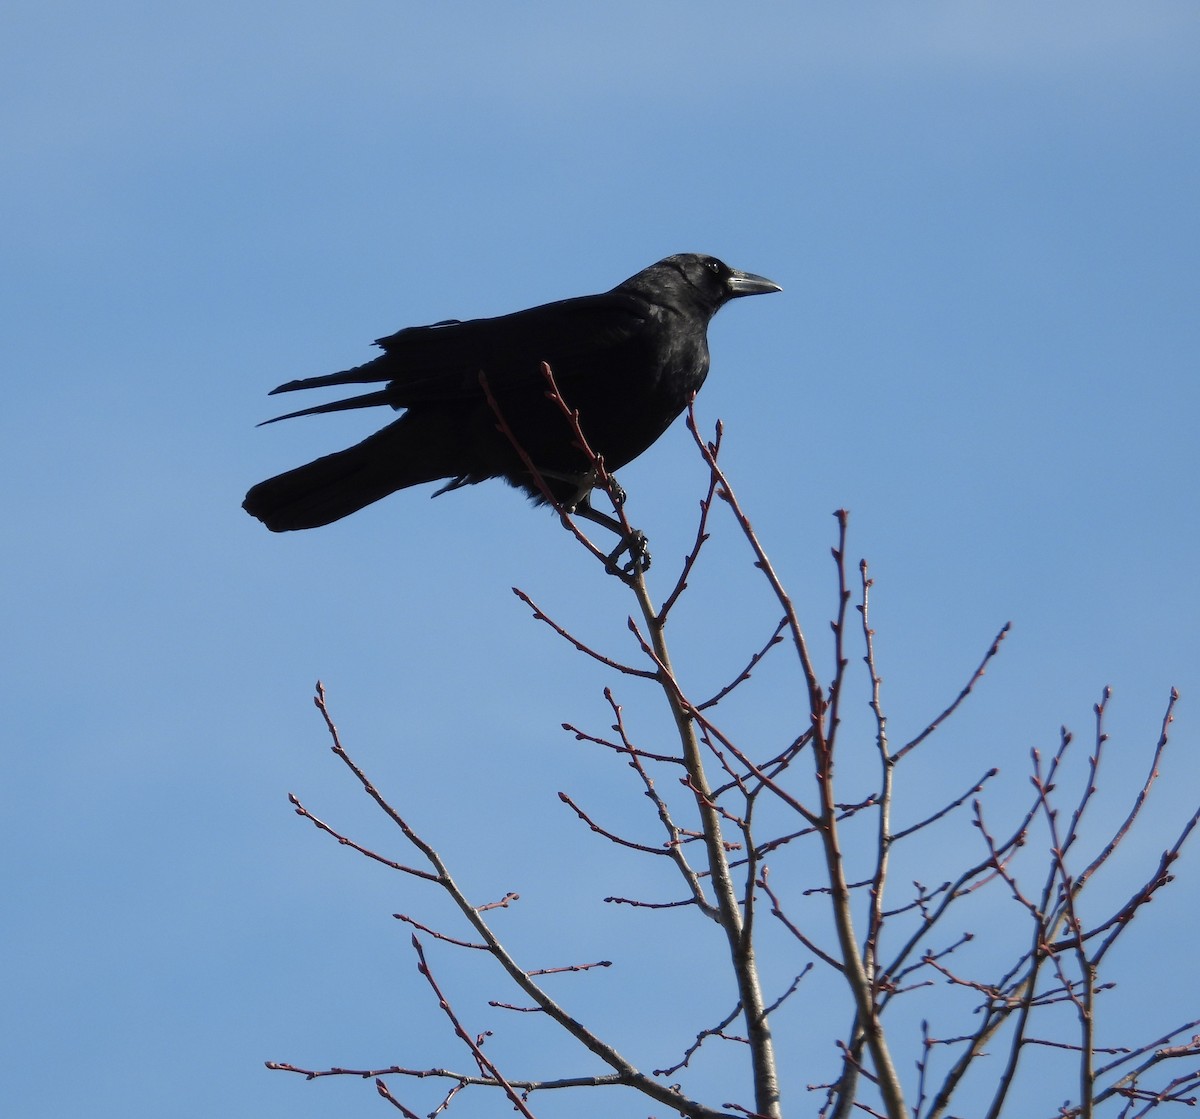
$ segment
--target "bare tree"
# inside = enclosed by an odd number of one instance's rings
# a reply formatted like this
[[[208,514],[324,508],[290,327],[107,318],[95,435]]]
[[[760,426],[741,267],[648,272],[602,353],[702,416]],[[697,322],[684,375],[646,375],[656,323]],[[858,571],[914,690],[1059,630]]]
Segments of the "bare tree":
[[[690,1025],[694,1040],[657,1068],[640,1067],[550,990],[547,974],[605,969],[608,960],[544,969],[514,958],[497,931],[494,914],[516,898],[482,904],[466,895],[432,841],[417,833],[348,754],[318,684],[316,701],[336,754],[411,847],[416,866],[369,849],[321,820],[292,795],[296,812],[342,844],[451,899],[463,919],[462,930],[438,928],[405,912],[419,969],[458,1044],[462,1063],[453,1067],[311,1068],[272,1062],[267,1067],[305,1075],[371,1077],[380,1096],[407,1117],[419,1114],[406,1103],[418,1080],[444,1083],[429,1116],[448,1110],[463,1091],[500,1093],[513,1110],[529,1117],[543,1092],[624,1087],[670,1112],[699,1119],[806,1114],[842,1119],[856,1112],[893,1119],[1031,1113],[1013,1093],[1021,1073],[1034,1064],[1041,1116],[1142,1116],[1167,1103],[1195,1104],[1200,1081],[1200,1020],[1166,1025],[1155,1038],[1112,1040],[1121,1025],[1103,1019],[1112,948],[1165,886],[1200,813],[1184,820],[1118,903],[1093,888],[1145,813],[1166,748],[1177,697],[1171,694],[1141,782],[1118,813],[1096,809],[1109,691],[1103,691],[1087,756],[1075,766],[1072,734],[1030,757],[1028,804],[1013,820],[995,821],[985,799],[996,767],[944,802],[931,802],[917,779],[903,803],[921,805],[915,819],[899,819],[898,793],[923,747],[972,694],[1009,631],[1004,625],[961,690],[921,732],[897,746],[890,740],[870,614],[872,586],[866,563],[847,562],[847,513],[838,511],[831,663],[823,673],[797,611],[719,462],[721,428],[709,442],[687,421],[709,475],[693,544],[661,606],[653,602],[645,579],[646,543],[627,521],[623,494],[594,454],[546,368],[549,391],[593,464],[596,486],[609,494],[623,535],[619,548],[606,552],[583,533],[567,509],[559,509],[565,525],[632,597],[633,660],[594,648],[516,589],[529,610],[574,650],[603,664],[617,680],[644,681],[661,692],[676,734],[671,746],[642,746],[612,687],[603,693],[613,721],[603,733],[564,723],[567,732],[627,766],[658,841],[618,834],[576,795],[559,794],[584,827],[620,848],[673,866],[681,891],[674,901],[609,896],[608,904],[685,912],[722,933],[733,1003],[719,1020]],[[778,618],[717,691],[700,697],[675,671],[667,637],[671,615],[685,594],[722,506],[730,512]],[[531,1010],[577,1041],[607,1071],[589,1074],[501,1070],[491,1059],[472,1012],[452,1005],[426,953],[429,941],[488,956],[528,1004],[491,1003],[512,1013]],[[766,747],[741,741],[717,715],[748,687],[767,659],[790,656],[799,686],[786,691],[792,730]],[[837,770],[852,648],[864,661],[875,777],[847,797]],[[715,1047],[733,1045],[744,1056],[751,1095],[740,1101],[695,1099],[685,1086],[694,1065]],[[816,982],[832,1048],[798,1054],[795,1042],[775,1035],[793,996]],[[898,880],[897,859],[921,865],[923,841],[951,854],[955,870],[935,883]],[[779,1052],[815,1073],[785,1107]]]

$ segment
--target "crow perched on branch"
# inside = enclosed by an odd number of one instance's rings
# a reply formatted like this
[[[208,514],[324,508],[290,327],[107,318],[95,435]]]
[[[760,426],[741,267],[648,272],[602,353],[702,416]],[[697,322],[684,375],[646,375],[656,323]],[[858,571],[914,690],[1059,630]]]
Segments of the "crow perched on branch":
[[[436,493],[500,477],[544,503],[546,496],[513,443],[517,444],[560,506],[621,532],[616,522],[592,509],[588,498],[596,475],[561,409],[550,396],[541,365],[549,364],[563,401],[579,414],[580,430],[607,470],[616,470],[646,450],[683,410],[708,373],[707,327],[714,314],[732,298],[782,290],[774,281],[732,269],[712,256],[679,253],[654,264],[604,294],[564,300],[499,317],[408,328],[376,341],[385,353],[366,364],[335,374],[290,381],[272,392],[366,383],[385,383],[375,391],[293,412],[268,421],[384,404],[405,414],[358,444],[261,482],[249,490],[242,506],[274,532],[311,528],[334,522],[398,490],[426,482],[448,480]]]

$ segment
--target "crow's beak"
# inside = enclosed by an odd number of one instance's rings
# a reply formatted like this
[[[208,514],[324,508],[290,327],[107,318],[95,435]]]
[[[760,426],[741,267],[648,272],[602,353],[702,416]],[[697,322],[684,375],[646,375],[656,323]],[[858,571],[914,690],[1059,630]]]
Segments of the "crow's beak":
[[[781,286],[765,277],[731,269],[731,273],[726,283],[731,298],[782,291]]]

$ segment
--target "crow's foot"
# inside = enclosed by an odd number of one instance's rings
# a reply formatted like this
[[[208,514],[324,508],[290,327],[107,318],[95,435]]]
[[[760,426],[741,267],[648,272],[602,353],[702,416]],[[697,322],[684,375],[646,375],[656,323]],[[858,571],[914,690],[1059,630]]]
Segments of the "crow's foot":
[[[649,570],[652,559],[648,546],[648,539],[642,531],[634,529],[628,534],[609,555],[606,560],[606,569],[609,573],[617,576],[627,583],[632,583],[634,577]],[[628,552],[629,559],[623,564],[619,564],[619,559]]]

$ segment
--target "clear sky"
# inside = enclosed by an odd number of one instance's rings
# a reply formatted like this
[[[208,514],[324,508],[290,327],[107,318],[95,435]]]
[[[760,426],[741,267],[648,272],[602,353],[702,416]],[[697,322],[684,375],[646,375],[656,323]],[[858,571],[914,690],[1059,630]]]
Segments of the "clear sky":
[[[274,384],[366,361],[372,339],[410,324],[493,314],[609,287],[669,252],[705,251],[782,283],[784,293],[733,304],[712,325],[713,372],[698,404],[702,423],[726,422],[726,463],[827,664],[835,508],[851,509],[851,554],[871,560],[885,695],[898,741],[921,727],[959,688],[1005,620],[1014,633],[974,703],[930,757],[953,787],[994,763],[1021,797],[1029,748],[1052,748],[1062,723],[1089,737],[1092,703],[1112,684],[1113,794],[1139,773],[1172,684],[1183,694],[1161,803],[1138,848],[1152,860],[1200,788],[1196,464],[1200,287],[1200,16],[1194,3],[530,4],[211,0],[203,4],[8,0],[0,36],[0,234],[5,400],[0,419],[5,534],[0,609],[4,1113],[10,1115],[326,1116],[379,1110],[368,1084],[286,1078],[261,1063],[465,1065],[419,982],[395,910],[424,911],[414,885],[358,862],[290,814],[287,792],[363,839],[402,851],[333,763],[309,695],[320,676],[351,749],[454,862],[479,900],[521,891],[532,966],[615,953],[616,945],[672,938],[679,987],[648,1010],[629,979],[614,979],[615,1018],[661,1036],[676,1004],[686,1013],[692,926],[609,912],[598,898],[640,886],[557,802],[555,790],[592,791],[614,824],[649,829],[618,764],[584,753],[559,724],[607,725],[599,668],[571,657],[509,592],[516,584],[596,644],[632,658],[627,601],[549,517],[497,483],[431,501],[412,490],[320,532],[274,537],[238,508],[247,485],[366,435],[376,416],[321,417],[257,430]],[[727,525],[680,632],[680,661],[705,688],[738,668],[771,614]],[[651,535],[661,596],[688,546],[704,477],[682,424],[622,475],[633,519]],[[1130,1011],[1161,1008],[1142,1032],[1188,1017],[1198,868],[1186,865],[1167,902],[1146,913],[1141,954],[1124,955]],[[546,1101],[545,1115],[645,1114],[636,1101]],[[653,698],[624,683],[621,698],[661,719]],[[482,1096],[452,1110],[459,1118],[500,1113]],[[792,1052],[801,1080],[822,1075]]]

